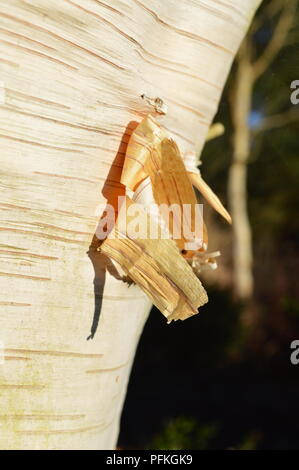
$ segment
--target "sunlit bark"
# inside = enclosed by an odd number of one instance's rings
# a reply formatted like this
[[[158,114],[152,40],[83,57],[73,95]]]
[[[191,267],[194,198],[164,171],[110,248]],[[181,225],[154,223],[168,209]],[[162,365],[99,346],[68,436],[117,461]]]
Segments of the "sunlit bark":
[[[5,362],[0,367],[0,449],[91,449],[114,448],[117,440],[120,415],[136,346],[150,309],[149,301],[136,286],[129,287],[110,273],[104,258],[90,247],[97,224],[99,203],[105,203],[113,188],[102,189],[111,165],[116,157],[121,160],[127,139],[126,129],[131,121],[139,121],[150,110],[139,95],[159,96],[167,102],[168,113],[163,122],[183,151],[201,150],[233,59],[260,0],[239,1],[159,0],[115,0],[108,2],[93,0],[1,0],[0,5],[0,79],[3,83],[5,101],[0,108],[1,134],[0,338],[5,348]],[[87,341],[95,314],[100,314],[98,328],[93,340]]]

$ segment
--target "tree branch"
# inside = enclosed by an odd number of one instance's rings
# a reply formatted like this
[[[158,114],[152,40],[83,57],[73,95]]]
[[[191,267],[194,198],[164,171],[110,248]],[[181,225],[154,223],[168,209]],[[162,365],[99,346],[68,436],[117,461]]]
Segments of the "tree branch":
[[[262,11],[257,15],[256,15],[250,28],[250,32],[251,34],[255,34],[263,25],[265,21],[273,18],[277,15],[282,8],[284,4],[284,0],[272,0],[267,6],[263,7]]]
[[[282,127],[293,122],[299,121],[299,111],[297,110],[288,110],[288,111],[281,113],[276,114],[265,118],[264,119],[259,127],[255,129],[253,133],[256,135],[257,134],[266,130]]]
[[[282,48],[286,39],[294,19],[296,8],[297,8],[298,0],[286,0],[275,29],[271,39],[263,52],[253,65],[253,77],[255,81],[263,74],[273,61]]]

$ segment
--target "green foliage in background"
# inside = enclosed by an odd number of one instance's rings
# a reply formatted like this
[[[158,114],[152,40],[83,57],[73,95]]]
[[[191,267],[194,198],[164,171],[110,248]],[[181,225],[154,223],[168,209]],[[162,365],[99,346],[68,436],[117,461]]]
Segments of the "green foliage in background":
[[[155,435],[149,447],[152,450],[212,450],[214,447],[214,442],[216,437],[219,433],[219,425],[215,424],[200,424],[195,418],[183,416],[178,417],[173,419],[169,419],[164,425],[161,431]],[[259,441],[260,437],[259,433],[252,432],[244,435],[240,440],[240,442],[229,448],[231,450],[255,450]]]
[[[170,420],[165,425],[161,432],[155,436],[149,448],[157,450],[173,450],[196,449],[203,450],[208,448],[209,444],[217,432],[217,426],[212,424],[208,425],[199,425],[195,419],[181,416]]]

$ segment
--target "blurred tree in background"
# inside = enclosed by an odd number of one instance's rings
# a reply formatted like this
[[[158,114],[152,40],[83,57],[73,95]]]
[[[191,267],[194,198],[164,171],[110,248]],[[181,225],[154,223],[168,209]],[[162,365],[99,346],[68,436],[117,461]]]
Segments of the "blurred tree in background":
[[[171,448],[299,449],[298,399],[299,387],[299,368],[290,363],[290,342],[299,338],[299,282],[298,277],[299,257],[297,212],[299,205],[298,179],[299,175],[299,106],[291,103],[291,83],[299,78],[299,2],[295,0],[264,0],[232,69],[215,121],[225,124],[225,134],[207,143],[202,156],[202,174],[222,200],[230,206],[234,223],[233,230],[224,224],[218,216],[204,206],[210,237],[210,250],[221,249],[218,271],[205,274],[204,282],[209,284],[209,302],[199,315],[186,321],[167,326],[154,309],[144,331],[133,372],[123,418],[120,446],[159,449]]]
[[[229,204],[234,222],[233,227],[233,268],[234,292],[237,297],[246,300],[252,298],[253,292],[252,259],[253,255],[250,223],[247,211],[247,168],[258,133],[284,126],[293,121],[298,120],[298,112],[289,110],[290,104],[289,96],[273,105],[274,99],[271,107],[265,105],[262,98],[258,101],[256,110],[254,106],[255,93],[258,89],[258,82],[260,78],[267,79],[266,72],[279,54],[286,46],[295,23],[294,18],[298,4],[297,0],[273,0],[264,5],[264,9],[254,22],[249,33],[244,40],[237,56],[229,87],[229,93],[230,113],[233,127],[232,136],[232,160],[229,173],[228,196]],[[263,40],[264,35],[268,33],[268,38]]]
[[[225,135],[207,145],[202,158],[204,176],[227,200],[234,220],[232,238],[228,229],[220,226],[218,220],[212,221],[215,244],[220,242],[225,263],[220,268],[218,274],[221,282],[232,289],[236,298],[242,299],[247,305],[242,314],[244,322],[258,329],[262,339],[267,332],[262,332],[262,327],[271,328],[271,333],[286,338],[293,329],[294,311],[298,289],[297,273],[298,263],[298,250],[297,235],[298,231],[297,210],[299,201],[298,182],[299,169],[298,154],[299,106],[291,103],[291,83],[299,77],[298,47],[299,41],[299,13],[297,0],[269,0],[264,2],[238,54],[216,119],[224,123],[226,130]],[[293,314],[288,315],[285,310],[291,303]],[[273,348],[275,338],[273,334]]]

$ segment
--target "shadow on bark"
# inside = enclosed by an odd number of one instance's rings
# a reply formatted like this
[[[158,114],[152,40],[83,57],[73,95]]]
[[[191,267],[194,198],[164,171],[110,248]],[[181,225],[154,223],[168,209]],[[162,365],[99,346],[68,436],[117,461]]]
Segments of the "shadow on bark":
[[[93,266],[94,272],[94,293],[95,303],[94,312],[90,335],[88,336],[87,340],[93,339],[98,327],[101,313],[104,288],[106,279],[106,270],[118,280],[128,282],[129,279],[121,277],[112,262],[100,251],[100,247],[104,240],[100,240],[97,236],[98,229],[97,227],[87,254]],[[105,218],[107,213],[107,204],[113,206],[117,219],[118,211],[118,198],[126,196],[126,187],[120,183],[122,170],[127,146],[130,136],[137,126],[138,122],[132,121],[128,125],[123,135],[115,158],[112,164],[102,190],[102,194],[106,200],[106,207],[101,215],[98,227],[101,223],[101,220]]]

